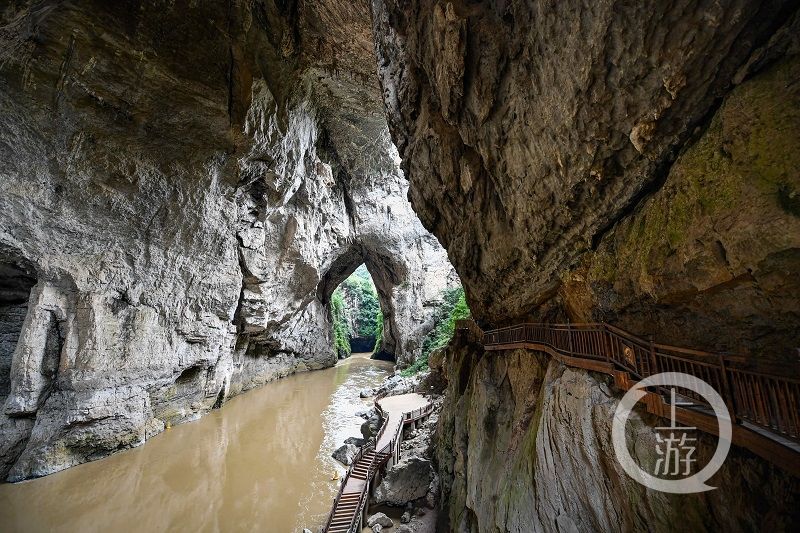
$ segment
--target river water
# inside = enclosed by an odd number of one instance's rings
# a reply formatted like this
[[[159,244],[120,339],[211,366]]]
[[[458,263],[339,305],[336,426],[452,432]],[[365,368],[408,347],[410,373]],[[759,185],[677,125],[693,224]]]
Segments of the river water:
[[[391,371],[393,364],[369,359],[368,354],[356,354],[332,368],[299,374],[276,381],[239,396],[199,420],[173,427],[137,448],[28,482],[0,485],[0,532],[61,531],[65,532],[262,531],[278,533],[300,531],[305,526],[315,531],[325,520],[338,485],[331,477],[346,470],[329,456],[348,436],[360,436],[361,419],[354,415],[372,404],[359,398],[361,388],[377,386]]]

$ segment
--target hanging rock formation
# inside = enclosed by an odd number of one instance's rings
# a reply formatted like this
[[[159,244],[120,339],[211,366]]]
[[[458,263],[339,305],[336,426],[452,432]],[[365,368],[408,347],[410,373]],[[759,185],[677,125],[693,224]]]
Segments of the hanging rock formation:
[[[406,200],[407,187],[384,118],[375,69],[369,18],[360,15],[367,5],[339,6],[334,1],[301,8],[291,3],[264,1],[244,3],[139,1],[131,2],[17,2],[0,10],[0,292],[0,477],[15,480],[42,475],[140,443],[169,425],[196,417],[233,395],[289,373],[333,365],[327,300],[337,283],[364,261],[376,280],[387,319],[384,349],[404,365],[414,360],[442,286],[456,279],[437,240],[423,229]],[[339,34],[318,31],[335,26]]]
[[[475,317],[496,324],[526,316],[536,319],[606,320],[644,332],[657,332],[663,341],[796,360],[798,285],[785,274],[797,268],[800,228],[796,200],[800,190],[796,161],[797,93],[793,55],[798,52],[796,5],[788,2],[753,2],[625,4],[618,2],[551,3],[527,0],[488,3],[375,0],[373,4],[380,72],[391,129],[410,183],[410,198],[423,223],[441,240],[460,274]]]
[[[800,327],[800,217],[797,6],[787,1],[656,2],[501,0],[488,2],[423,0],[202,2],[151,0],[71,3],[22,0],[0,11],[0,393],[0,474],[13,480],[44,474],[138,444],[168,425],[197,416],[234,394],[288,373],[334,364],[326,305],[334,288],[363,261],[375,281],[386,320],[382,348],[404,366],[414,360],[440,290],[454,278],[438,237],[461,276],[475,319],[488,326],[525,320],[604,320],[666,342],[709,350],[733,350],[793,371]],[[487,355],[462,344],[433,358],[449,388],[437,435],[439,471],[450,528],[460,531],[670,530],[688,524],[698,529],[797,528],[798,482],[741,449],[734,451],[712,494],[675,499],[647,493],[621,473],[608,447],[609,415],[619,398],[602,379],[528,352]],[[634,423],[643,444],[651,444],[653,420],[641,415]]]
[[[800,324],[800,160],[799,20],[796,3],[747,1],[634,3],[600,2],[372,0],[378,64],[391,131],[410,184],[410,200],[425,225],[441,240],[461,277],[473,315],[485,327],[524,321],[605,321],[676,345],[745,354],[756,364],[778,364],[786,373],[800,375],[797,359]],[[727,465],[712,481],[719,491],[679,499],[652,495],[621,472],[610,448],[610,416],[620,395],[591,373],[567,369],[533,352],[491,352],[460,346],[450,353],[443,374],[450,382],[438,433],[439,466],[451,531],[574,531],[795,529],[800,521],[796,512],[800,491],[795,479],[741,449],[734,449]],[[652,445],[654,419],[647,416],[636,421],[637,448]],[[647,467],[652,457],[637,457]]]

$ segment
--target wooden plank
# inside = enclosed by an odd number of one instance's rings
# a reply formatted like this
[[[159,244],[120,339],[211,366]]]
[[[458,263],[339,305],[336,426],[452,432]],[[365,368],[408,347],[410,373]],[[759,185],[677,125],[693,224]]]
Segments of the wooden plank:
[[[670,355],[657,354],[663,364],[656,367],[657,349],[698,356],[713,355],[701,351],[685,349],[647,342],[613,326],[606,327],[613,335],[604,335],[605,342],[598,345],[587,331],[578,330],[583,326],[598,327],[590,324],[541,325],[529,323],[521,336],[512,334],[513,342],[484,345],[487,351],[498,351],[525,349],[546,353],[568,366],[605,373],[614,377],[615,387],[627,391],[637,382],[629,372],[617,370],[612,361],[620,343],[630,342],[636,351],[642,345],[642,356],[648,355],[649,373],[660,371],[679,371],[712,381],[718,386],[717,379],[711,379],[712,372],[726,372],[725,365],[686,360]],[[734,374],[740,380],[730,388],[745,393],[743,399],[728,390],[719,391],[742,409],[740,415],[770,431],[776,423],[778,431],[796,438],[794,425],[800,417],[783,394],[788,394],[788,383],[794,381],[790,378],[784,386],[780,376],[772,377],[775,382],[768,381],[770,377],[741,371]],[[792,448],[741,425],[733,424],[733,443],[745,448],[770,461],[793,475],[800,476],[800,454]],[[699,411],[676,407],[676,421],[714,435],[718,434],[717,418]],[[643,399],[648,412],[669,420],[670,407],[658,393],[648,393]],[[557,346],[525,340],[533,336],[534,327],[545,327],[543,337],[556,343],[566,341],[575,343],[577,353],[565,346],[561,347],[567,354],[561,352]],[[513,331],[516,327],[511,327],[485,332],[486,337],[500,340],[502,336],[492,334]],[[601,357],[607,357],[606,362],[582,356],[593,350]],[[566,336],[552,334],[556,332],[568,332]],[[773,403],[780,412],[773,412]],[[568,335],[573,328],[575,335]],[[617,335],[626,340],[621,342]],[[775,403],[769,400],[775,396]]]

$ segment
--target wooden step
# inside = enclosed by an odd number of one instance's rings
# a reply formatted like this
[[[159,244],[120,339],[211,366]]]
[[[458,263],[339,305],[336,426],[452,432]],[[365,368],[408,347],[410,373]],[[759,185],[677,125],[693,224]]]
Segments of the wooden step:
[[[360,500],[354,500],[341,505],[337,505],[337,512],[340,510],[344,510],[355,507],[358,507]]]
[[[356,502],[352,504],[347,506],[337,506],[337,510],[336,511],[338,514],[341,510],[341,512],[345,512],[356,508],[359,506],[359,502]]]

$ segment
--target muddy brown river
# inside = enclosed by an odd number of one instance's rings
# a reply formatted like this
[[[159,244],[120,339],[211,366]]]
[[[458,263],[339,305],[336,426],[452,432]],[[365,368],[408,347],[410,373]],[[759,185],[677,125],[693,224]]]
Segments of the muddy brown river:
[[[378,385],[391,371],[393,364],[369,359],[367,354],[356,354],[333,368],[290,376],[239,396],[199,420],[173,427],[137,448],[38,479],[15,484],[0,484],[0,532],[59,532],[262,531],[279,533],[301,531],[304,526],[315,531],[324,521],[338,486],[331,478],[345,469],[329,456],[348,436],[360,436],[361,419],[354,414],[372,404],[359,398],[360,389]]]

